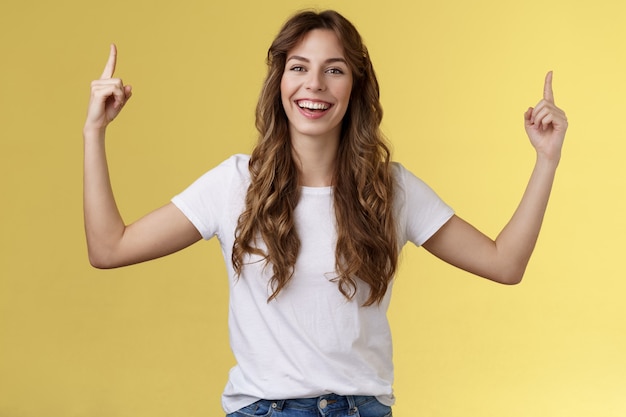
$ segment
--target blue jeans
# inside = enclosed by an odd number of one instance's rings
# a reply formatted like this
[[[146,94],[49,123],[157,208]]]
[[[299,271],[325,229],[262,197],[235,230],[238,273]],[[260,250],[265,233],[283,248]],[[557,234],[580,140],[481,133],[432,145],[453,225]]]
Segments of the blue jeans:
[[[226,417],[308,417],[392,417],[392,408],[382,404],[372,396],[341,396],[334,394],[329,394],[320,397],[288,400],[260,400],[233,413],[227,415]]]

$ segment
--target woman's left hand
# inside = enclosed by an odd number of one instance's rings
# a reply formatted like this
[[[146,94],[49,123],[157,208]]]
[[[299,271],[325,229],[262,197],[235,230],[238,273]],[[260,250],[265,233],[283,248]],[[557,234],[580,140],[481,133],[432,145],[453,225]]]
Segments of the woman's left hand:
[[[545,80],[543,98],[534,108],[530,107],[524,115],[525,121],[525,129],[528,136],[539,157],[543,157],[550,161],[558,163],[560,157],[566,131],[568,127],[568,122],[565,112],[555,105],[552,87],[552,71],[547,73]]]

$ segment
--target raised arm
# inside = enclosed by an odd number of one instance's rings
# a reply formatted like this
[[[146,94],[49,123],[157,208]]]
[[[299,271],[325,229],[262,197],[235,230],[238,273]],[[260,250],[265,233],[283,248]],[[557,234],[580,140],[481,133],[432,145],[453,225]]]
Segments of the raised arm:
[[[117,60],[117,51],[115,45],[111,45],[109,58],[100,79],[93,81],[91,85],[91,95],[86,120],[83,131],[84,145],[84,217],[89,259],[92,265],[99,268],[110,268],[137,263],[169,254],[185,247],[201,239],[200,234],[184,215],[174,205],[170,203],[145,216],[133,224],[126,226],[120,214],[115,201],[110,181],[105,148],[105,134],[107,126],[115,119],[132,95],[131,85],[124,85],[121,79],[113,77]]]
[[[555,105],[552,87],[552,71],[546,75],[544,86],[543,99],[533,108],[529,108],[524,115],[525,128],[530,141],[537,153],[535,165],[523,197],[513,216],[495,240],[490,239],[456,215],[423,245],[427,250],[443,260],[472,273],[505,284],[515,284],[521,281],[537,240],[560,158],[563,143],[568,124],[565,113]]]

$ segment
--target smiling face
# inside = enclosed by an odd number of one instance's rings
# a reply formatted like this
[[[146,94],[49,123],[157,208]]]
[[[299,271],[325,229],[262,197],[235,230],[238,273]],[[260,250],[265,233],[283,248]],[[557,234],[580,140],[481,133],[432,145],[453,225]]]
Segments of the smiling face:
[[[330,140],[338,142],[341,130],[341,123],[348,107],[353,82],[352,74],[345,58],[343,48],[334,32],[326,29],[316,29],[307,33],[299,43],[288,52],[284,71],[281,81],[281,98],[283,107],[289,121],[290,136],[292,141],[305,137]]]

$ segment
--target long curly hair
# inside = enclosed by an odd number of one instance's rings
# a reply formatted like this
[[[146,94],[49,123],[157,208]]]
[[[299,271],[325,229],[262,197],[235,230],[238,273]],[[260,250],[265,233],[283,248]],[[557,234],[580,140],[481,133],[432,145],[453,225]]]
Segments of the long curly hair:
[[[340,292],[348,299],[354,298],[359,280],[370,286],[370,291],[366,306],[381,302],[397,268],[398,254],[397,234],[393,214],[394,181],[390,161],[390,150],[380,129],[383,112],[379,99],[379,85],[367,50],[356,28],[337,12],[329,10],[318,13],[311,11],[300,12],[286,22],[268,50],[267,60],[268,72],[256,109],[256,127],[259,133],[259,140],[252,153],[249,164],[251,180],[245,201],[245,209],[238,219],[232,255],[233,266],[238,276],[245,266],[245,256],[260,255],[273,272],[270,282],[272,293],[267,302],[275,298],[291,279],[300,248],[300,242],[294,222],[294,210],[299,200],[299,173],[293,158],[286,113],[282,107],[280,84],[285,67],[287,54],[312,29],[326,29],[334,32],[343,46],[345,57],[353,76],[353,83],[349,105],[343,120],[333,181],[337,239],[335,254],[336,281]],[[266,250],[258,247],[258,238],[265,242]]]

